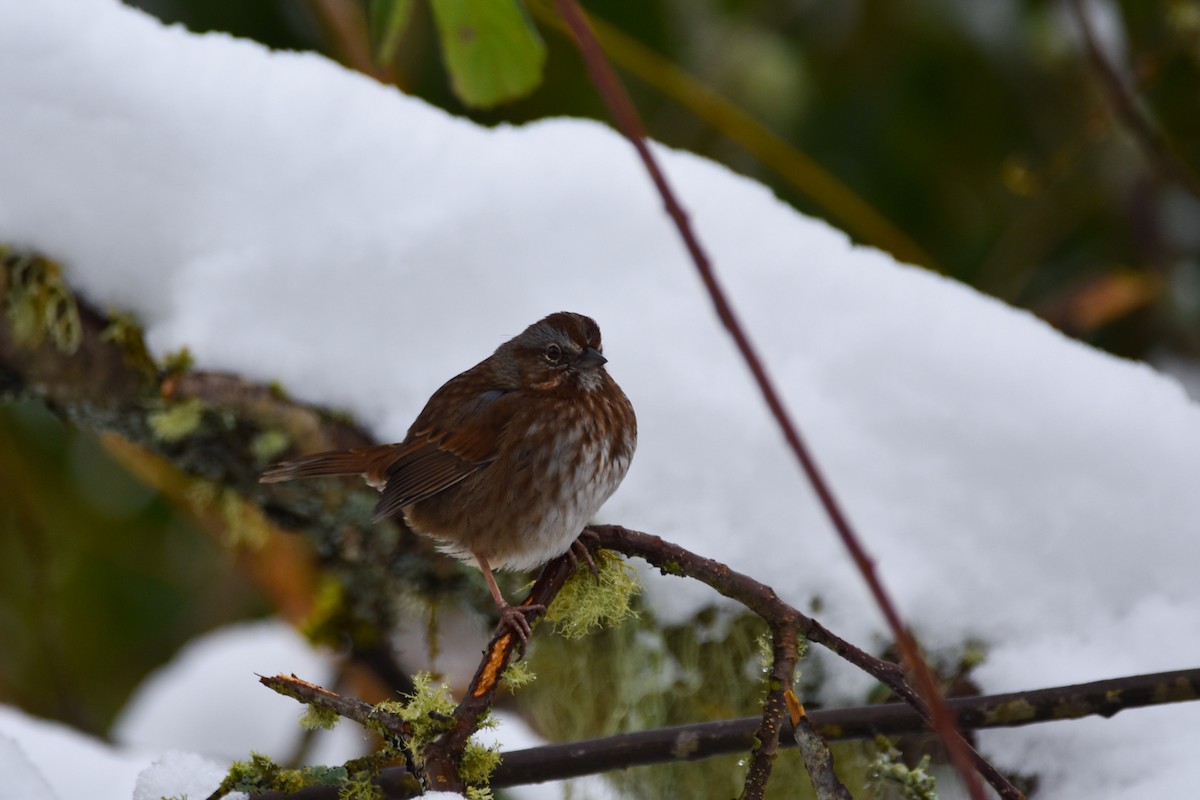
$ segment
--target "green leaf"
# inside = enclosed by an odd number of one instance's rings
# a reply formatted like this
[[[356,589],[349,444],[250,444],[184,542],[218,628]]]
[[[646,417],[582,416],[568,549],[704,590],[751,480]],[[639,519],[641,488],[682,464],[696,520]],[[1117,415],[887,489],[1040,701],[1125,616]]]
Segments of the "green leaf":
[[[544,43],[516,0],[430,0],[439,32],[444,56],[455,93],[465,104],[477,107],[488,107],[529,94],[540,82],[546,55]]]
[[[409,22],[414,0],[371,0],[369,10],[369,28],[373,49],[373,55],[377,63],[386,64],[394,59],[401,37]]]

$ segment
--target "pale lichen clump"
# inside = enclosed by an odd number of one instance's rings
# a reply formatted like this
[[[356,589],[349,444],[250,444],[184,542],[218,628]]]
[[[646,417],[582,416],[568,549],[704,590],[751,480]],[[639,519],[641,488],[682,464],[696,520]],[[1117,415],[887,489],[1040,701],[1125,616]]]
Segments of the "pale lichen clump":
[[[408,741],[414,763],[420,766],[424,749],[452,727],[455,704],[446,685],[433,686],[431,675],[423,672],[414,676],[414,692],[404,701],[386,701],[376,705],[377,709],[394,715],[408,724],[411,729]],[[491,800],[492,794],[487,782],[501,759],[498,746],[485,746],[468,741],[459,764],[459,774],[467,785],[467,797],[471,800]],[[494,728],[497,722],[488,715],[480,722],[479,729]]]
[[[924,756],[916,766],[910,768],[902,761],[900,752],[884,737],[880,737],[875,741],[879,749],[876,757],[871,763],[868,770],[869,781],[880,794],[884,793],[885,787],[889,786],[905,800],[937,800],[936,781],[935,777],[929,773],[930,759],[928,755]]]
[[[299,720],[300,727],[306,730],[332,730],[341,719],[333,710],[315,705],[309,705]]]
[[[569,639],[578,639],[598,628],[615,625],[628,618],[637,616],[632,607],[632,601],[642,590],[632,567],[612,551],[600,550],[592,555],[598,571],[594,574],[581,565],[561,589],[545,616],[554,625],[557,632]]]
[[[204,416],[205,407],[202,401],[196,398],[190,398],[176,403],[172,403],[161,409],[153,412],[148,417],[148,423],[156,438],[166,443],[176,443],[190,436],[199,428]]]
[[[0,256],[8,270],[6,316],[15,341],[30,346],[38,346],[48,337],[60,352],[70,355],[77,351],[82,340],[82,326],[74,295],[63,278],[60,267],[54,262],[38,256],[26,255],[12,255],[0,247]]]

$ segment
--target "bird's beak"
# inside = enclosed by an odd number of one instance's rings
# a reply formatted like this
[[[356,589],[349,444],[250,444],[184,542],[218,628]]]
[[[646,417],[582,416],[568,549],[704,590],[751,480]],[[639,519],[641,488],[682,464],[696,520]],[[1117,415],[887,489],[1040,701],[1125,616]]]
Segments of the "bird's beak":
[[[587,347],[580,355],[576,361],[574,367],[581,369],[598,369],[607,363],[607,359],[595,348]]]

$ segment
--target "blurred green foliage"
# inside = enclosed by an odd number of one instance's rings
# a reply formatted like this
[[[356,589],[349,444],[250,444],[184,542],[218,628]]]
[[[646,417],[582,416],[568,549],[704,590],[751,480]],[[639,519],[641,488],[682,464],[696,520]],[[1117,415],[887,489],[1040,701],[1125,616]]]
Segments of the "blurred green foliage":
[[[0,702],[16,704],[35,714],[63,720],[83,730],[103,736],[130,693],[150,669],[164,662],[183,643],[220,623],[269,611],[253,588],[232,569],[230,556],[154,491],[134,479],[105,453],[93,435],[68,429],[37,402],[0,405],[0,623]]]

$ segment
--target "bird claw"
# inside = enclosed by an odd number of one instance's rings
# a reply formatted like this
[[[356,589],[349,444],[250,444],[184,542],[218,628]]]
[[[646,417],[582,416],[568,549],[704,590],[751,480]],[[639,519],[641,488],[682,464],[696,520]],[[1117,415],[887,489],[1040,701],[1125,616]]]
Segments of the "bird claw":
[[[584,561],[595,578],[599,581],[599,570],[592,557],[589,549],[583,540],[585,536],[589,538],[595,538],[594,534],[584,531],[572,544],[567,553],[573,571],[578,569],[580,558]]]
[[[500,608],[500,621],[496,629],[496,635],[508,631],[515,635],[520,641],[523,649],[532,634],[532,629],[527,615],[546,612],[546,606],[542,604],[524,604],[517,606],[505,605]]]

